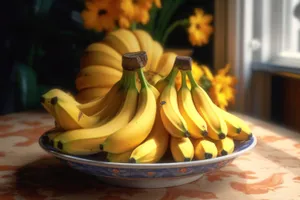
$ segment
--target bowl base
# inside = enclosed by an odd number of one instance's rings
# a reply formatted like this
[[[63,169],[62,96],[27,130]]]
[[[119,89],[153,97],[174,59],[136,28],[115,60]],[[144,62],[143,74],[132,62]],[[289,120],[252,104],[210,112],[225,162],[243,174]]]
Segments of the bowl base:
[[[135,180],[129,179],[116,178],[106,177],[98,177],[99,180],[105,183],[107,183],[111,185],[124,187],[131,188],[159,188],[172,187],[186,184],[195,181],[199,179],[204,175],[202,174],[196,174],[198,175],[193,174],[195,175],[186,176],[174,177],[166,178],[146,179],[148,180],[142,179],[133,179]]]

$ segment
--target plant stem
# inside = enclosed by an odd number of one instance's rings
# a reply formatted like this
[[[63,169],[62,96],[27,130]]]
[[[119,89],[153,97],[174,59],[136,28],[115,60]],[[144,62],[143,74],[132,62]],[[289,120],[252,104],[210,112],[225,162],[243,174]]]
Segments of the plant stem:
[[[181,75],[182,79],[181,83],[181,87],[187,87],[186,78],[186,72],[185,71],[181,71]]]
[[[167,39],[171,32],[173,32],[175,28],[179,27],[177,26],[182,26],[186,27],[189,23],[189,20],[187,19],[183,19],[181,20],[175,21],[174,23],[170,25],[164,34],[162,40],[162,44],[164,45]]]
[[[135,22],[134,21],[131,25],[131,30],[136,30],[137,28],[137,23]]]

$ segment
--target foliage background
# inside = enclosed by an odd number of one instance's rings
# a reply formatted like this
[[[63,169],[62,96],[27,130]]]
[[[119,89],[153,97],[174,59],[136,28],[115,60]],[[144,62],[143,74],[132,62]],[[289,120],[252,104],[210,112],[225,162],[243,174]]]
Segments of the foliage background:
[[[3,35],[1,38],[1,47],[3,54],[1,61],[0,74],[0,82],[2,90],[0,113],[4,113],[13,112],[17,110],[15,103],[17,101],[15,93],[15,81],[14,71],[18,65],[26,65],[33,68],[37,75],[38,83],[46,85],[55,86],[72,91],[76,91],[74,81],[79,69],[79,60],[82,53],[88,44],[101,39],[105,33],[96,33],[83,28],[79,13],[84,7],[83,0],[12,0],[3,2],[1,18],[4,23]],[[186,18],[192,14],[195,7],[201,7],[208,13],[213,15],[214,1],[208,0],[185,0],[175,12],[171,18],[169,23],[179,19]],[[165,48],[192,48],[188,40],[187,32],[182,28],[177,28],[170,36],[165,45]],[[209,65],[213,71],[213,39],[209,44],[202,47],[193,47],[193,58],[199,63]],[[173,0],[162,0],[162,6],[166,9],[172,4]]]

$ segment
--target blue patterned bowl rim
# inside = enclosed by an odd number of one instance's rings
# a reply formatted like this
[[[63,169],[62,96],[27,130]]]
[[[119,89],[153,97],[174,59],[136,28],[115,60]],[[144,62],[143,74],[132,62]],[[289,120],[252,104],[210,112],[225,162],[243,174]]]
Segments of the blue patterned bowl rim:
[[[116,168],[126,168],[145,169],[150,168],[155,169],[186,167],[199,166],[211,164],[220,162],[224,161],[238,157],[254,148],[256,146],[257,142],[257,138],[253,135],[253,137],[248,141],[246,141],[247,144],[242,149],[227,155],[219,157],[209,159],[205,160],[199,160],[187,162],[183,162],[153,163],[149,164],[131,163],[122,163],[102,161],[97,160],[93,160],[86,158],[79,157],[62,153],[52,148],[52,149],[48,148],[43,142],[42,138],[43,136],[40,137],[39,141],[39,145],[47,152],[54,155],[56,157],[64,160],[83,164],[103,167]]]

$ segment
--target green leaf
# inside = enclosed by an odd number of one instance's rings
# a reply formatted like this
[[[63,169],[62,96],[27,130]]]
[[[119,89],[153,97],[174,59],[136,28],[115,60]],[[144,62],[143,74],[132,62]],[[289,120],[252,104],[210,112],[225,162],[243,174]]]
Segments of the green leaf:
[[[39,16],[44,16],[48,15],[49,12],[53,4],[54,0],[34,0],[34,13]]]

